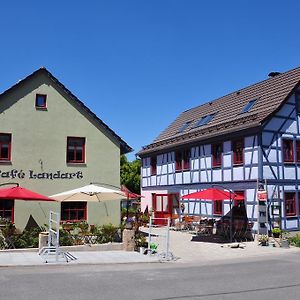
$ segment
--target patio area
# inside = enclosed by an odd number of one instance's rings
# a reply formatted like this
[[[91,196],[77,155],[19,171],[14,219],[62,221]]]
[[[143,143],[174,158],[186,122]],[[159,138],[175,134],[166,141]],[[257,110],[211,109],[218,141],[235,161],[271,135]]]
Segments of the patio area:
[[[231,244],[217,240],[212,240],[217,238],[213,235],[201,236],[196,235],[192,232],[184,231],[178,231],[170,230],[170,243],[169,241],[170,250],[176,258],[176,262],[183,263],[201,262],[206,263],[231,259],[236,259],[262,257],[266,255],[278,255],[294,252],[300,254],[300,248],[293,247],[287,248],[282,248],[270,246],[263,247],[258,245],[257,241],[242,242]],[[158,245],[158,251],[164,251],[165,237],[161,236],[165,234],[165,227],[158,227],[151,230],[153,237],[152,241]],[[144,227],[141,231],[148,233],[149,228]],[[236,248],[231,248],[230,245],[237,245],[238,243],[240,247]]]

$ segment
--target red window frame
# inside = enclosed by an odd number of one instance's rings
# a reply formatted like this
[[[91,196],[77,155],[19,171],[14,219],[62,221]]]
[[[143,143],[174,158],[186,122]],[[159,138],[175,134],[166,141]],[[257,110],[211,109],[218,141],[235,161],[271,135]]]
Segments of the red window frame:
[[[61,202],[61,221],[68,222],[77,222],[87,220],[87,202],[79,201],[73,202]],[[79,216],[82,215],[82,217]]]
[[[11,159],[11,134],[5,133],[0,133],[0,161],[10,161]],[[3,156],[3,149],[6,148],[7,148],[7,156]],[[8,137],[8,141],[2,141],[6,139],[7,139]]]
[[[296,193],[294,192],[286,192],[284,193],[285,201],[284,203],[285,207],[285,212],[286,216],[295,216],[296,214]]]
[[[46,108],[47,106],[47,95],[45,94],[36,94],[35,107],[38,108]],[[39,99],[43,100],[42,101],[42,104],[39,103]]]
[[[292,140],[284,139],[283,138],[282,143],[283,161],[286,162],[294,162],[294,155],[293,142]]]
[[[234,195],[235,193],[237,196],[241,196],[244,198],[243,202],[244,201],[245,202],[245,191],[234,191]],[[234,206],[238,206],[239,203],[243,201],[242,200],[234,200]]]
[[[85,163],[85,138],[83,137],[67,137],[67,151],[66,156],[67,163]],[[78,152],[80,147],[82,147],[82,151],[81,149],[82,154],[80,159],[77,159]],[[70,153],[73,152],[73,158],[74,159],[70,158],[69,153]],[[76,145],[76,142],[83,143],[80,145]],[[70,148],[73,147],[74,147],[74,149]],[[71,144],[75,143],[74,144],[74,145]]]
[[[185,150],[175,152],[175,170],[178,171],[186,170],[190,170],[190,163],[191,153],[189,149],[185,149]]]
[[[223,200],[216,200],[218,201],[214,201],[214,215],[223,215]]]
[[[220,167],[222,164],[222,159],[223,147],[222,143],[212,144],[212,158],[213,167]]]
[[[183,170],[190,170],[190,165],[191,151],[189,149],[185,149],[183,152]]]
[[[296,141],[296,161],[299,162],[300,162],[300,141]]]
[[[239,139],[232,142],[233,143],[232,148],[234,158],[233,156],[233,158],[234,164],[238,165],[239,164],[243,164],[244,162],[244,141],[243,139]]]
[[[181,151],[177,151],[176,153],[175,151],[175,170],[177,171],[181,171],[182,169],[182,153]]]
[[[8,219],[12,222],[14,222],[14,200],[10,199],[6,199],[8,200],[1,200],[0,203],[0,217],[7,219]]]
[[[150,159],[150,171],[151,175],[156,175],[157,173],[157,158],[156,156],[152,156]]]

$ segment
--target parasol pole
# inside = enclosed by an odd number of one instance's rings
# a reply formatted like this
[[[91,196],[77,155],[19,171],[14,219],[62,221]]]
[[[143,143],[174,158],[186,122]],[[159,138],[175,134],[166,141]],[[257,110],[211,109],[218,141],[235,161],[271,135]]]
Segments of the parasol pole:
[[[229,190],[230,196],[230,243],[232,243],[232,234],[233,220],[232,205],[232,201],[231,190]]]
[[[129,192],[127,192],[127,196],[126,207],[126,223],[128,221],[129,213]]]

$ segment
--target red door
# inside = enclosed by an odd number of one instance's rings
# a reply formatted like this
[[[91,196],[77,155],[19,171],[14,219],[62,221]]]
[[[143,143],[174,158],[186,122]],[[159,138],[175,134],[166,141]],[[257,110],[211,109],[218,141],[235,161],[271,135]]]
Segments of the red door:
[[[173,199],[175,194],[153,194],[152,201],[152,203],[154,211],[154,218],[157,218],[154,220],[154,224],[159,225],[166,225],[167,223],[167,218],[172,218],[173,207],[174,201]]]

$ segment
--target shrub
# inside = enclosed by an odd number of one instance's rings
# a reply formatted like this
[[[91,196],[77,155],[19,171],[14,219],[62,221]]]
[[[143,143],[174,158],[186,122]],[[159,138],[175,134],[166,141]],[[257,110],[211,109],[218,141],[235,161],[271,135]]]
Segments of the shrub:
[[[44,230],[38,227],[36,227],[29,230],[25,230],[19,235],[13,235],[12,237],[12,241],[15,247],[18,248],[37,248],[39,243],[39,233]]]
[[[60,246],[72,246],[74,243],[72,236],[70,235],[68,231],[64,230],[60,230],[59,235],[59,240]]]
[[[108,225],[103,225],[99,228],[98,232],[97,236],[98,235],[97,241],[100,243],[104,243],[113,242],[115,239],[117,235],[118,231],[118,227],[115,226],[111,224],[106,224]]]
[[[138,247],[142,247],[147,248],[148,246],[147,239],[146,241],[146,236],[141,232],[137,232],[135,235],[135,245],[136,251]]]
[[[279,228],[273,228],[272,231],[273,236],[276,237],[280,237],[281,233],[282,235],[282,230]]]
[[[291,237],[288,238],[289,243],[294,246],[299,247],[300,247],[300,234],[296,234],[295,236]]]

